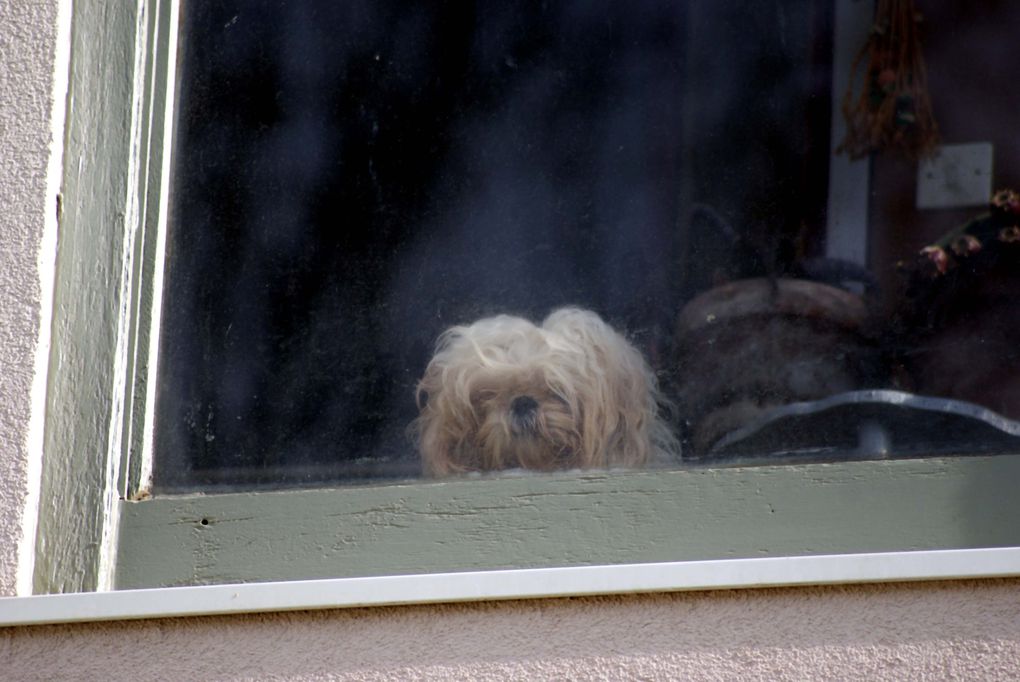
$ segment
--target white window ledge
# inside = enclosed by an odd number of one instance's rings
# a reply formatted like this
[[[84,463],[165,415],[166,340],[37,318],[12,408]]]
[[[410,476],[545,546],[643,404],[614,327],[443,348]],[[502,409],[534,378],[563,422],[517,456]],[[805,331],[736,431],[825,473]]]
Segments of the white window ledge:
[[[713,589],[1020,576],[1020,548],[1002,548],[699,561],[409,575],[201,586],[0,598],[0,626],[134,619],[373,606],[642,593]]]

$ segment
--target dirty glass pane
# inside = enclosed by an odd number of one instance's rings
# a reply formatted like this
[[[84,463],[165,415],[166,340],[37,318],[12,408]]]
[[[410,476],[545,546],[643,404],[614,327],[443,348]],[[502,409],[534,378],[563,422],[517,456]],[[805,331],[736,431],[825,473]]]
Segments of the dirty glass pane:
[[[297,2],[184,2],[155,442],[156,491],[240,489],[487,473],[494,470],[705,466],[1016,451],[1020,428],[1019,301],[1020,199],[1000,189],[1020,186],[1019,95],[995,75],[1013,72],[1018,11],[1005,3],[724,0],[606,2]]]

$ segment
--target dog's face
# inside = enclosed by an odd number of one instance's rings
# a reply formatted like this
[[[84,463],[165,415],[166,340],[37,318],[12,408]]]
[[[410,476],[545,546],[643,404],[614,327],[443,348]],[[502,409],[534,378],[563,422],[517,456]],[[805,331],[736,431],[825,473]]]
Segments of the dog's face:
[[[440,476],[471,471],[486,471],[519,467],[538,470],[643,465],[657,448],[667,451],[675,449],[675,440],[658,416],[659,397],[654,376],[637,350],[593,313],[567,307],[552,313],[539,327],[525,319],[503,315],[485,319],[468,326],[453,327],[444,333],[418,387],[420,414],[414,426],[426,476]]]

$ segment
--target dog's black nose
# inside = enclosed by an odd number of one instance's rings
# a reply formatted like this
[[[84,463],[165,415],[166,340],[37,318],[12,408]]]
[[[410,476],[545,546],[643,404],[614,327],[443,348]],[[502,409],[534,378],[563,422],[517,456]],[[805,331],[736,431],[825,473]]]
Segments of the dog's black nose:
[[[511,412],[515,418],[520,419],[528,417],[538,410],[538,402],[529,396],[518,396],[513,399],[510,406]]]
[[[510,424],[512,432],[518,436],[531,436],[536,432],[538,423],[538,413],[539,405],[536,400],[528,396],[518,396],[511,401],[510,408]]]

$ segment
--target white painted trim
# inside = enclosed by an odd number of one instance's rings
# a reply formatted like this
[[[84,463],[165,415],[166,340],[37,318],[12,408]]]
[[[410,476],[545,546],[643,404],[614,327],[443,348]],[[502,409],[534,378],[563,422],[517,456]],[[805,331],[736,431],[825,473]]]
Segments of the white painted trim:
[[[139,184],[148,181],[139,169],[145,167],[143,153],[146,147],[142,132],[145,128],[143,117],[146,72],[145,64],[149,48],[145,27],[150,4],[143,0],[136,0],[134,61],[133,65],[130,149],[127,166],[127,180],[125,184],[123,241],[116,262],[120,264],[119,300],[111,389],[108,401],[110,408],[109,426],[107,438],[105,483],[102,499],[101,537],[97,573],[97,590],[106,591],[112,589],[115,566],[115,544],[119,528],[120,485],[124,436],[125,410],[129,409],[128,380],[129,355],[131,351],[132,291],[136,269],[136,243],[140,238],[143,218]]]
[[[131,337],[132,321],[140,317],[140,311],[132,308],[135,300],[131,293],[139,287],[140,268],[135,258],[142,257],[138,249],[138,242],[154,235],[146,235],[148,207],[141,204],[150,178],[146,161],[151,157],[153,127],[151,103],[153,93],[148,79],[159,77],[145,68],[147,61],[155,58],[156,45],[152,41],[146,27],[151,17],[157,24],[155,32],[160,33],[158,4],[147,0],[137,0],[131,139],[131,153],[128,162],[124,242],[122,252],[121,310],[119,316],[113,387],[111,398],[111,425],[108,441],[108,464],[103,501],[103,533],[99,558],[97,591],[110,591],[113,587],[119,529],[119,507],[123,492],[128,486],[123,477],[125,439],[130,437],[125,416],[130,398],[127,382],[135,380],[128,372],[134,341]],[[169,47],[165,91],[167,104],[161,124],[167,132],[161,137],[162,154],[160,171],[162,187],[168,187],[170,171],[171,130],[173,121],[179,0],[167,0],[169,7]],[[154,296],[152,306],[153,335],[146,353],[153,375],[158,352],[159,328],[164,267],[166,219],[169,191],[159,192],[156,240]],[[148,449],[147,441],[151,441],[152,413],[155,400],[155,381],[146,381],[146,409],[143,425],[143,447]],[[140,485],[147,490],[151,476],[151,455],[143,454]]]
[[[138,312],[132,309],[134,298],[131,294],[138,285],[138,243],[144,236],[145,208],[142,201],[148,181],[147,164],[151,124],[145,115],[149,96],[147,62],[154,47],[149,41],[147,26],[153,7],[149,0],[136,0],[130,139],[131,143],[127,166],[126,193],[124,199],[124,236],[118,260],[121,266],[118,319],[111,393],[108,401],[111,409],[107,446],[105,485],[102,500],[102,535],[98,562],[97,591],[112,590],[114,577],[116,553],[116,540],[119,530],[119,503],[122,498],[121,489],[124,443],[126,435],[125,419],[131,408],[128,382],[134,380],[129,374],[133,344],[130,327]]]
[[[15,590],[18,595],[30,595],[33,590],[36,539],[40,509],[46,415],[56,278],[57,245],[59,229],[58,209],[63,181],[66,116],[70,77],[72,0],[59,0],[56,4],[56,22],[50,121],[50,146],[45,185],[44,221],[37,259],[37,266],[40,301],[38,316],[39,320],[30,397],[31,405],[26,446],[26,493],[22,508],[21,537],[19,541]]]
[[[150,378],[146,383],[146,395],[143,428],[141,460],[137,484],[139,492],[148,492],[152,484],[154,425],[157,381],[155,380],[160,348],[162,307],[164,292],[166,242],[167,238],[174,133],[175,127],[178,36],[179,30],[180,4],[178,0],[170,0],[167,55],[168,59],[166,78],[166,103],[164,111],[161,164],[161,191],[159,197],[154,268],[153,272],[149,343],[147,366]]]
[[[453,573],[200,586],[57,595],[0,598],[0,626],[193,616],[377,606],[646,593],[715,589],[1020,576],[1020,547],[1003,548],[743,559]]]

